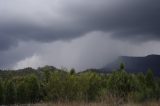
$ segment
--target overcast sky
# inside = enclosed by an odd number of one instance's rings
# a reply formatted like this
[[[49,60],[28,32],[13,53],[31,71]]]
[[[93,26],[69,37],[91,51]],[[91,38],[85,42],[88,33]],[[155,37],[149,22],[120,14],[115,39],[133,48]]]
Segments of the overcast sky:
[[[89,68],[101,68],[109,62],[119,56],[125,55],[130,56],[143,56],[151,54],[160,54],[160,0],[0,0],[0,68],[14,69],[27,67],[31,67],[35,68],[41,66],[47,65],[51,65],[55,66],[59,68],[64,67],[70,68],[73,67],[79,70],[83,70]]]

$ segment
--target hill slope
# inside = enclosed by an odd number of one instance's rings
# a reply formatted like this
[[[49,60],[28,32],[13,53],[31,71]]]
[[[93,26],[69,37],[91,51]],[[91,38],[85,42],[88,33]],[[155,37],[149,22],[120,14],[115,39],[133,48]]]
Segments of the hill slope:
[[[152,69],[156,75],[160,75],[160,55],[149,55],[145,57],[136,57],[122,56],[118,58],[118,59],[111,63],[107,65],[103,68],[101,70],[105,71],[109,71],[113,70],[118,69],[120,63],[124,63],[125,64],[125,68],[128,72],[132,72],[134,73],[139,72],[143,72],[145,73],[148,69]]]

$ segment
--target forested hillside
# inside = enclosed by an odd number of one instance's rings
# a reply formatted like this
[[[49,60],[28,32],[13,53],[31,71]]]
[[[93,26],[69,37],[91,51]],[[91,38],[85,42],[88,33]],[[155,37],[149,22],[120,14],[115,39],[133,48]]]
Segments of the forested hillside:
[[[159,72],[160,64],[160,55],[156,55],[152,54],[153,55],[143,56],[145,57],[141,56],[143,57],[127,56],[121,56],[114,61],[112,63],[108,64],[101,69],[101,70],[105,72],[105,71],[108,72],[106,71],[116,69],[118,68],[120,63],[124,63],[126,67],[125,68],[127,72],[135,73],[140,72],[146,73],[148,69],[152,69],[156,76],[160,76],[160,70]]]
[[[143,102],[153,100],[159,101],[160,97],[160,77],[155,77],[151,70],[148,70],[146,74],[140,73],[127,73],[123,64],[121,64],[119,69],[113,72],[108,74],[98,73],[92,70],[88,70],[84,72],[78,73],[73,69],[69,70],[65,69],[56,69],[58,68],[48,66],[41,68],[36,69],[28,68],[22,70],[12,71],[0,71],[0,105],[5,104],[9,105],[10,104],[23,104],[45,102],[74,102],[72,101],[79,102],[105,102],[109,101],[112,102],[125,103],[130,101],[135,102]]]

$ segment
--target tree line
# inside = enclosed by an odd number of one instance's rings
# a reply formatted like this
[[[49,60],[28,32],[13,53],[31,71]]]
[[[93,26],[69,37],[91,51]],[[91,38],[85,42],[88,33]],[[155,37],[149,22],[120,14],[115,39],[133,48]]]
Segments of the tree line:
[[[150,69],[146,74],[140,73],[128,73],[126,72],[123,64],[121,64],[119,69],[110,73],[106,74],[98,73],[94,72],[91,70],[84,72],[78,73],[73,69],[67,71],[64,69],[59,70],[51,68],[46,67],[42,69],[37,69],[38,74],[32,71],[28,74],[21,75],[13,75],[11,74],[6,77],[0,77],[0,105],[5,104],[7,105],[12,104],[24,104],[42,102],[70,102],[74,101],[93,102],[107,101],[107,98],[115,98],[121,100],[122,102],[126,102],[130,100],[134,102],[141,102],[151,100],[160,100],[160,77],[154,77],[153,73]]]

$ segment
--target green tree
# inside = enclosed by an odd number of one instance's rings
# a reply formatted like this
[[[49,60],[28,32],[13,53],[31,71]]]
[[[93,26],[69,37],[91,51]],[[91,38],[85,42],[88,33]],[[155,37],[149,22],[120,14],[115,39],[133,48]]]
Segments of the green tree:
[[[125,64],[123,63],[121,63],[119,67],[119,71],[125,70]]]
[[[14,85],[13,81],[10,80],[6,82],[5,87],[5,103],[8,104],[14,104],[16,100],[16,94],[15,83]]]
[[[49,70],[44,70],[44,77],[45,83],[49,83],[48,82],[50,79],[50,74],[51,74]]]
[[[40,89],[40,85],[38,79],[35,75],[29,75],[31,76],[27,76],[25,80],[25,82],[27,90],[26,93],[27,91],[27,97],[30,103],[34,103],[39,101],[39,96],[40,92],[39,94]]]
[[[72,75],[75,74],[75,69],[72,68],[70,71],[71,76]]]
[[[66,74],[66,79],[64,81],[64,86],[63,84],[64,88],[64,94],[62,94],[66,96],[65,97],[64,99],[68,101],[69,100],[70,101],[78,99],[77,98],[77,94],[79,93],[78,88],[78,80],[76,75],[72,74],[68,74],[67,76]]]
[[[63,82],[65,78],[65,76],[62,77],[62,74],[59,72],[55,72],[51,74],[51,77],[48,83],[47,90],[48,92],[47,93],[49,100],[53,101],[57,101],[58,99],[62,99],[63,97],[64,91],[63,93],[64,89],[64,85],[63,87],[64,83]]]
[[[97,74],[93,72],[89,72],[89,71],[85,73],[82,73],[80,76],[79,82],[80,80],[79,85],[79,90],[81,93],[81,97],[82,95],[83,100],[88,101],[92,101],[96,100],[96,99],[99,95],[101,87],[101,77]]]
[[[25,103],[29,102],[27,98],[27,89],[30,89],[26,87],[26,83],[23,81],[19,83],[17,87],[17,99],[18,103]]]
[[[101,80],[101,78],[98,74],[91,72],[93,73],[89,73],[88,78],[89,76],[89,89],[87,90],[88,100],[92,100],[90,101],[96,100],[99,95],[101,87],[100,89],[101,85],[101,82],[100,84]]]
[[[155,85],[154,77],[153,72],[152,70],[148,70],[146,74],[145,81],[146,79],[146,87],[147,85],[146,92],[146,97],[147,99],[152,98],[157,94],[154,93],[156,89],[154,88],[156,88]]]
[[[129,75],[124,69],[124,67],[120,66],[120,71],[113,72],[109,77],[108,82],[108,88],[109,92],[110,92],[117,97],[124,98],[126,98],[130,92],[134,91],[136,89],[135,87],[135,83],[132,75]]]
[[[4,97],[4,94],[3,83],[0,79],[0,105],[4,104],[3,103]]]
[[[152,70],[148,70],[146,74],[146,77],[145,78],[147,87],[149,87],[153,88],[154,86],[154,78],[153,71]]]

